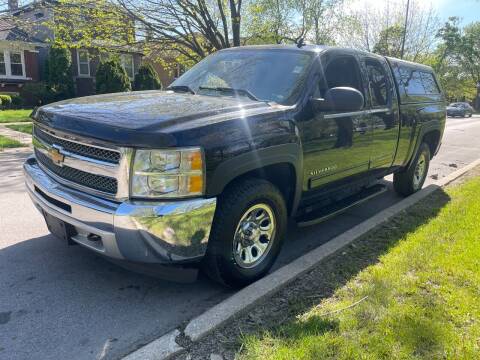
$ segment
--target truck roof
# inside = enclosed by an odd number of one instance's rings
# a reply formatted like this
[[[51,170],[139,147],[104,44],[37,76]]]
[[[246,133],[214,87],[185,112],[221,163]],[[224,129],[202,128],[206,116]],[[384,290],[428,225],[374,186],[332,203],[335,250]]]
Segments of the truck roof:
[[[269,44],[267,45],[252,45],[228,48],[219,51],[230,51],[253,50],[257,49],[268,50],[284,50],[310,52],[318,53],[323,52],[327,50],[331,51],[335,51],[349,53],[356,53],[371,56],[388,59],[389,62],[393,64],[403,64],[412,67],[422,68],[430,71],[433,69],[429,66],[392,57],[387,57],[373,53],[365,51],[352,48],[341,47],[321,45],[306,45],[299,47],[293,44],[289,45],[281,44]]]

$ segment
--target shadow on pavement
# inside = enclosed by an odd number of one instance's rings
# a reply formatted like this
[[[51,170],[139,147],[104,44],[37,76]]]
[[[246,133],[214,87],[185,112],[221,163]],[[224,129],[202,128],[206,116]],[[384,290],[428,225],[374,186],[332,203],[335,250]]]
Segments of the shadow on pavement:
[[[239,349],[239,334],[245,335],[255,333],[260,335],[268,331],[272,337],[284,337],[294,341],[294,337],[317,336],[334,328],[339,325],[319,317],[301,323],[294,321],[299,314],[303,314],[323,300],[331,296],[368,266],[378,263],[380,257],[388,252],[410,233],[432,220],[450,200],[449,195],[440,189],[406,211],[398,215],[379,228],[372,231],[319,263],[315,269],[301,277],[273,296],[258,304],[246,314],[216,331],[204,341],[194,344],[195,349],[188,349],[193,358],[211,353],[222,353],[232,357]],[[290,326],[286,328],[281,326],[290,322]],[[222,338],[221,345],[218,340]]]

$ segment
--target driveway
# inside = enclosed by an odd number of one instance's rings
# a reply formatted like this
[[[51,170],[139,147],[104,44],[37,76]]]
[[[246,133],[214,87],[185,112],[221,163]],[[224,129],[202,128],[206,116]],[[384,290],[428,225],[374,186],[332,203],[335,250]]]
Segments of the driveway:
[[[31,150],[6,150],[0,156],[0,359],[107,359],[118,358],[139,346],[169,331],[227,297],[232,293],[202,277],[194,284],[176,284],[128,272],[78,246],[67,247],[64,243],[49,235],[41,217],[34,208],[24,190],[20,164]],[[311,249],[318,246],[376,213],[400,200],[393,191],[389,191],[366,203],[324,223],[307,228],[297,228],[291,224],[285,246],[275,267],[279,267]],[[432,162],[428,182],[431,183],[476,159],[480,153],[480,116],[469,119],[448,119],[443,143],[440,153]]]

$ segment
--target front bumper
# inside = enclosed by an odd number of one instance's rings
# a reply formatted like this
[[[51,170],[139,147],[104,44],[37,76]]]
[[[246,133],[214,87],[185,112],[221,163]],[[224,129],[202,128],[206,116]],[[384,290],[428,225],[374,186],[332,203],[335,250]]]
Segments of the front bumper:
[[[447,116],[461,116],[465,114],[465,112],[456,110],[447,110]]]
[[[93,196],[65,186],[53,180],[38,165],[36,160],[32,155],[24,164],[25,181],[30,196],[35,205],[42,213],[46,213],[73,226],[75,230],[71,240],[109,258],[139,263],[164,264],[196,262],[201,259],[205,253],[216,206],[216,198],[158,202],[146,201],[127,201],[119,203]]]

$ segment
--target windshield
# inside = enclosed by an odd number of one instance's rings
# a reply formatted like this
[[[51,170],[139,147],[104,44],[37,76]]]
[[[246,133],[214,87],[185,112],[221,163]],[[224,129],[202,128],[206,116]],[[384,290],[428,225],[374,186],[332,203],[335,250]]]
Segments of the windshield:
[[[459,103],[452,103],[448,106],[453,107],[460,107],[463,106]]]
[[[282,104],[289,105],[296,102],[302,87],[301,86],[306,76],[313,57],[311,53],[288,50],[249,50],[222,51],[207,57],[171,84],[170,88],[187,87],[196,93],[215,96],[245,96],[263,101],[272,101]]]

